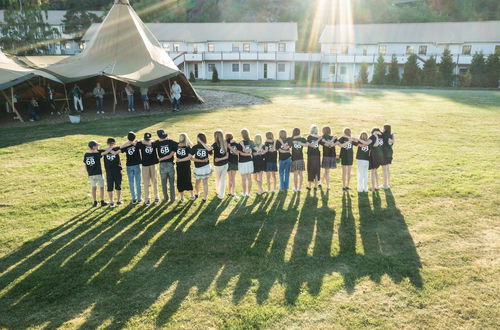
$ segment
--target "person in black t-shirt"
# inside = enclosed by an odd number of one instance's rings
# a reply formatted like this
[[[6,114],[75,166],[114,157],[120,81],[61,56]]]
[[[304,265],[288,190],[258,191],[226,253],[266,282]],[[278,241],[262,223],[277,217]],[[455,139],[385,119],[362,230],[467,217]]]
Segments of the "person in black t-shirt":
[[[177,174],[177,188],[179,192],[180,196],[180,201],[183,202],[184,200],[184,192],[187,191],[191,194],[191,200],[195,200],[193,189],[191,177],[191,150],[192,144],[187,134],[182,132],[179,136],[179,142],[177,146],[176,156],[177,158],[176,164]]]
[[[341,147],[340,155],[342,167],[342,174],[343,190],[347,192],[350,188],[349,187],[353,162],[353,139],[351,136],[351,132],[350,128],[344,128],[344,134],[338,141]]]
[[[257,195],[260,195],[264,193],[262,175],[266,168],[266,165],[264,157],[265,153],[264,145],[261,134],[257,134],[254,138],[254,145],[252,149],[252,158],[254,167],[254,171],[253,176],[257,184],[258,188]]]
[[[127,174],[132,201],[131,199],[131,204],[136,204],[142,202],[141,195],[141,157],[140,150],[136,146],[136,136],[134,132],[129,132],[127,136],[127,140],[121,147],[121,152],[126,154],[126,166]]]
[[[371,172],[371,184],[372,184],[371,188],[374,192],[379,190],[379,179],[377,170],[383,162],[383,157],[382,144],[383,142],[382,137],[382,133],[379,128],[373,128],[371,132],[372,135],[369,137],[370,143],[369,145],[370,149],[370,159],[369,168]]]
[[[312,125],[309,133],[307,137],[307,144],[308,148],[307,153],[308,157],[307,162],[308,184],[307,190],[310,190],[313,183],[314,185],[314,189],[317,189],[320,178],[321,158],[319,147],[323,137],[319,136],[319,130],[316,125]]]
[[[266,134],[266,140],[264,145],[265,151],[265,155],[264,155],[266,167],[267,187],[269,192],[273,193],[277,190],[277,186],[276,173],[278,170],[277,161],[278,157],[278,153],[276,149],[276,140],[274,140],[274,134],[269,130]]]
[[[357,158],[357,189],[358,193],[364,193],[368,192],[368,183],[369,161],[369,145],[371,142],[368,138],[367,132],[362,132],[358,140],[353,143],[357,146],[356,160]]]
[[[278,152],[279,158],[279,165],[280,187],[280,191],[286,192],[289,188],[289,184],[290,170],[292,161],[291,156],[291,148],[293,144],[290,138],[287,138],[287,134],[286,130],[282,129],[279,132],[279,137],[275,144],[275,148]]]
[[[102,154],[106,151],[97,149],[99,145],[96,141],[92,140],[88,144],[89,149],[84,155],[83,161],[85,165],[85,168],[88,174],[91,185],[93,201],[93,207],[96,207],[98,205],[97,198],[97,186],[99,186],[100,190],[101,206],[106,206],[107,204],[104,200],[104,180],[102,174],[101,160]]]
[[[145,197],[145,205],[148,206],[150,205],[150,198],[149,194],[150,184],[152,184],[155,198],[154,203],[157,204],[159,203],[159,197],[157,179],[157,175],[156,166],[159,162],[158,157],[156,143],[151,142],[152,133],[144,133],[144,140],[138,141],[135,146],[140,150],[141,154],[142,164],[142,179],[144,187]]]
[[[177,142],[174,141],[168,138],[168,134],[161,128],[157,133],[159,140],[155,142],[158,154],[160,165],[160,174],[162,189],[163,194],[165,202],[169,200],[168,187],[169,185],[170,189],[170,201],[175,202],[175,190],[174,183],[175,179],[174,158],[177,148]]]
[[[197,136],[197,144],[191,148],[191,152],[192,158],[195,163],[195,167],[194,171],[195,177],[195,197],[198,197],[200,190],[200,184],[203,183],[203,195],[202,199],[204,203],[207,199],[208,193],[208,180],[212,172],[212,170],[209,161],[209,157],[212,153],[212,147],[207,144],[207,139],[205,133],[199,133]]]
[[[250,134],[248,129],[241,129],[241,135],[243,139],[237,146],[239,152],[239,156],[238,171],[240,172],[242,179],[242,197],[249,197],[251,192],[252,184],[252,174],[254,171],[254,166],[252,158],[252,151],[254,144],[252,140],[250,140]]]
[[[106,171],[107,190],[109,195],[110,207],[115,207],[113,196],[113,190],[116,190],[116,205],[122,205],[123,203],[121,199],[122,167],[119,154],[121,149],[117,146],[114,138],[108,138],[107,143],[109,151],[104,157],[104,163]]]
[[[292,145],[292,158],[291,171],[294,175],[294,192],[300,192],[302,187],[303,179],[303,171],[305,171],[305,164],[303,154],[303,148],[307,146],[307,142],[305,138],[302,137],[299,128],[293,128]]]
[[[229,150],[228,145],[221,130],[214,131],[214,137],[215,141],[212,145],[214,156],[215,177],[216,193],[219,199],[223,199],[225,195],[225,180],[229,165],[228,166]]]
[[[323,147],[323,156],[322,160],[321,167],[324,171],[323,172],[322,181],[325,185],[327,190],[331,189],[330,188],[330,169],[334,169],[337,167],[336,162],[336,152],[335,148],[337,144],[338,146],[338,141],[336,137],[332,136],[331,127],[326,126],[321,129],[323,134],[320,143]]]
[[[382,146],[383,156],[382,171],[384,184],[383,185],[383,189],[390,189],[390,165],[392,164],[393,154],[393,145],[395,140],[390,125],[385,124],[383,129],[382,138]]]
[[[239,154],[238,147],[238,143],[235,141],[232,133],[226,133],[225,138],[229,150],[228,159],[228,188],[229,196],[234,197],[236,196],[235,191],[236,173],[238,170],[238,160]]]

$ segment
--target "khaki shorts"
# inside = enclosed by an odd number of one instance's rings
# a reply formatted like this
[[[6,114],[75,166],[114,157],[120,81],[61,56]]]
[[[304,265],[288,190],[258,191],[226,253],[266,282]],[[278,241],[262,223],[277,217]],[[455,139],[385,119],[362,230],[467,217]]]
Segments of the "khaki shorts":
[[[102,175],[92,175],[94,176],[89,176],[91,187],[95,187],[99,186],[100,187],[104,187],[104,180]]]

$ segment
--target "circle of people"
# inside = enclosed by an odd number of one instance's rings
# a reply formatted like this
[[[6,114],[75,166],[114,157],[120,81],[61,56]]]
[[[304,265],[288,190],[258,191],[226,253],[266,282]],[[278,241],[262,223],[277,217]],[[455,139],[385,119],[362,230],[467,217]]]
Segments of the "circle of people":
[[[208,180],[213,173],[215,177],[215,192],[218,198],[236,197],[236,175],[238,171],[241,176],[241,196],[245,198],[250,196],[253,180],[257,187],[256,195],[278,192],[277,173],[279,174],[279,190],[285,192],[289,189],[291,172],[293,176],[293,193],[301,192],[303,184],[303,172],[307,171],[307,190],[316,189],[324,184],[328,191],[330,187],[330,170],[337,168],[337,157],[342,167],[342,191],[349,191],[355,146],[357,165],[357,188],[358,194],[390,188],[390,167],[395,139],[390,125],[384,125],[382,130],[374,127],[369,134],[363,130],[357,138],[352,136],[351,128],[345,128],[341,137],[334,136],[330,127],[323,127],[320,134],[318,126],[312,125],[308,134],[301,134],[300,128],[294,128],[290,138],[284,129],[280,130],[277,139],[271,131],[265,133],[264,137],[258,133],[252,140],[248,129],[241,129],[241,138],[237,139],[232,133],[224,134],[222,130],[216,130],[213,135],[214,143],[209,143],[204,133],[198,133],[194,144],[186,133],[181,133],[176,141],[170,138],[164,129],[157,130],[158,139],[153,140],[152,133],[146,133],[140,141],[134,132],[128,132],[127,141],[119,146],[114,138],[108,138],[106,148],[100,148],[100,144],[94,140],[88,143],[89,150],[85,153],[83,161],[90,179],[94,207],[99,205],[96,188],[100,187],[100,205],[113,207],[124,204],[121,198],[122,168],[120,153],[126,154],[126,171],[129,183],[132,204],[143,203],[147,206],[151,204],[150,193],[151,187],[154,195],[154,203],[160,203],[157,169],[158,164],[164,202],[175,201],[177,196],[182,203],[187,193],[192,201],[200,197],[205,202],[209,193]],[[101,163],[103,157],[109,202],[104,201],[104,189],[105,185]],[[378,168],[382,167],[383,184],[379,186]],[[191,163],[194,163],[195,184],[192,183]],[[304,160],[304,151],[307,147],[307,160]],[[339,158],[336,151],[336,147],[340,147]],[[213,156],[213,168],[209,162]],[[144,199],[142,199],[142,186],[144,190]],[[264,172],[266,180],[264,184]]]

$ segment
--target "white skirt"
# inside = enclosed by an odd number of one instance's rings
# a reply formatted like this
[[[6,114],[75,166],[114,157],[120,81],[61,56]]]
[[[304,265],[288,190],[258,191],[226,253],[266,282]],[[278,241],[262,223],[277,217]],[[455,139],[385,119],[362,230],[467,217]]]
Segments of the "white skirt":
[[[212,172],[212,168],[211,168],[210,164],[205,165],[205,166],[198,168],[195,167],[194,172],[195,177],[197,180],[201,180],[209,178]]]
[[[254,166],[253,161],[248,161],[250,162],[238,163],[238,171],[243,175],[248,174],[252,174],[254,171]]]

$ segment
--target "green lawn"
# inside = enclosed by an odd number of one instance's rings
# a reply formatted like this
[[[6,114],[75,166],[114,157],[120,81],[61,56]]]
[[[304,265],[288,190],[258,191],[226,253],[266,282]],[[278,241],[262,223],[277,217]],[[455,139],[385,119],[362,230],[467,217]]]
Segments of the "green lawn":
[[[269,104],[245,108],[149,116],[83,123],[0,128],[1,201],[0,206],[0,328],[151,328],[155,327],[186,328],[493,328],[499,325],[500,238],[498,206],[500,202],[500,94],[496,92],[463,91],[419,92],[404,91],[310,92],[299,90],[247,90],[273,101]],[[356,133],[390,122],[397,137],[391,192],[359,196],[354,192],[343,194],[340,188],[340,169],[333,172],[333,191],[267,196],[245,200],[216,200],[212,191],[208,203],[163,204],[149,208],[125,206],[117,209],[89,209],[88,185],[81,160],[89,138],[103,141],[110,136],[123,140],[129,129],[142,133],[162,127],[175,136],[184,130],[193,137],[200,129],[210,134],[217,127],[237,133],[242,126],[254,133],[298,126],[307,131],[310,124],[331,125],[337,135],[347,125]]]

